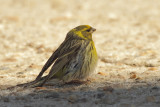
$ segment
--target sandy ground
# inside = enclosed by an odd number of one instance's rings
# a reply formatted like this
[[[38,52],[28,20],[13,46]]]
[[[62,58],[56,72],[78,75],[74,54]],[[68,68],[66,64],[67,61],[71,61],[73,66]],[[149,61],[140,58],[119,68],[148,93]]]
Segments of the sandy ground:
[[[3,107],[71,107],[76,107],[74,106],[82,107],[86,106],[101,107],[105,106],[110,107],[160,107],[160,36],[160,0],[80,0],[0,0],[0,90],[0,106]],[[57,84],[51,86],[47,86],[37,89],[33,88],[27,89],[23,89],[17,88],[13,90],[6,90],[7,87],[14,86],[21,83],[25,83],[34,80],[40,71],[42,67],[52,53],[61,43],[64,39],[67,32],[71,29],[81,24],[89,24],[97,29],[93,36],[99,57],[98,65],[96,69],[97,73],[93,75],[91,83],[79,85],[80,84],[67,84],[63,85]]]

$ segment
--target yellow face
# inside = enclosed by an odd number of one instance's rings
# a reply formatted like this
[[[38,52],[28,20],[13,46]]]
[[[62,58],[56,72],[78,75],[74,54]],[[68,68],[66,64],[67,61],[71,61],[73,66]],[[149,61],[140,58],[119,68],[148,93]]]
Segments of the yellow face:
[[[87,32],[94,33],[92,32],[96,31],[96,29],[91,27],[92,26],[86,25],[81,25],[73,29],[77,30],[75,31],[79,31],[84,32],[82,31]]]
[[[96,29],[91,27],[92,26],[86,25],[81,25],[71,30],[68,34],[72,34],[70,33],[74,34],[74,37],[78,37],[79,38],[88,40],[92,40],[92,34],[95,30],[96,32]]]

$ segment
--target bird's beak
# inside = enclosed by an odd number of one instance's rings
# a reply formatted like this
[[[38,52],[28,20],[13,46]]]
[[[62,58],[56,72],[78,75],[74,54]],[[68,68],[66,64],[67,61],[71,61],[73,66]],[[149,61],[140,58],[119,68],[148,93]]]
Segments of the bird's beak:
[[[92,33],[96,31],[96,30],[97,29],[93,28],[89,31]]]

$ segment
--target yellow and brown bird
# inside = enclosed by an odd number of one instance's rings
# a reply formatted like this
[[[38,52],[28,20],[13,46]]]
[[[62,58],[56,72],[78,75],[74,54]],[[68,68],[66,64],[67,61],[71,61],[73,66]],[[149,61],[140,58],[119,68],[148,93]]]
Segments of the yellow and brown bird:
[[[86,78],[91,74],[93,73],[97,63],[97,58],[98,60],[96,49],[94,43],[92,39],[92,34],[96,29],[88,25],[81,25],[79,26],[74,28],[68,32],[66,37],[65,39],[55,52],[54,52],[48,60],[43,67],[41,71],[37,77],[35,81],[31,82],[30,87],[42,86],[43,85],[48,81],[52,79],[56,78],[63,81],[64,82],[69,82],[73,80],[82,80]],[[43,73],[52,65],[53,63],[53,65],[48,75],[43,77],[42,78]]]

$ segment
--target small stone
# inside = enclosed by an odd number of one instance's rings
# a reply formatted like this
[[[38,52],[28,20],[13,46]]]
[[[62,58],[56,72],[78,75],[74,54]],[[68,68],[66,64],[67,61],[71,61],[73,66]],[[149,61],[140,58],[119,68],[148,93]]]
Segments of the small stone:
[[[137,76],[135,72],[131,72],[130,75],[130,79],[135,79]]]
[[[86,98],[81,98],[83,99],[79,99],[78,102],[80,102],[84,103],[88,101],[88,99]]]
[[[155,87],[150,88],[153,90],[158,90],[159,88],[155,86]]]
[[[23,75],[17,75],[18,78],[25,78],[27,76]]]
[[[5,78],[5,76],[0,76],[0,78]]]
[[[59,98],[60,97],[59,93],[55,92],[49,92],[51,93],[46,93],[48,94],[44,97],[47,98]]]
[[[149,67],[148,70],[153,71],[158,70],[156,67]]]
[[[4,62],[16,62],[18,60],[16,58],[12,57],[8,58],[3,59]]]
[[[9,98],[7,97],[5,97],[1,99],[5,102],[10,102]]]
[[[107,87],[103,87],[103,91],[107,91],[112,92],[115,90],[110,86],[105,86]]]
[[[45,87],[36,87],[37,90],[45,90],[47,88]]]
[[[109,86],[104,86],[106,87],[98,87],[97,90],[99,91],[112,92],[115,90],[113,88]]]
[[[95,104],[99,104],[99,100],[97,100],[96,99]]]
[[[102,72],[98,72],[99,75],[106,76],[107,74],[108,73]]]
[[[89,89],[89,87],[83,87],[82,86],[81,91],[88,91]]]
[[[15,100],[21,100],[28,101],[29,99],[30,98],[22,97],[16,97]]]
[[[103,91],[103,87],[99,87],[98,86],[97,91]]]
[[[31,93],[28,95],[33,97],[37,95],[36,93]]]
[[[155,100],[156,100],[154,96],[148,96],[147,98],[146,96],[146,101],[149,102],[155,102]]]
[[[98,93],[96,96],[96,98],[100,99],[105,96],[105,93]]]
[[[145,67],[155,67],[155,65],[150,63],[145,63]]]
[[[68,101],[72,103],[76,102],[78,99],[79,98],[75,95],[72,95],[68,97]]]
[[[100,103],[105,104],[113,105],[114,104],[118,101],[117,97],[114,95],[109,95],[111,96],[107,96],[101,99],[100,102]]]
[[[18,72],[15,74],[24,74],[24,72]]]

